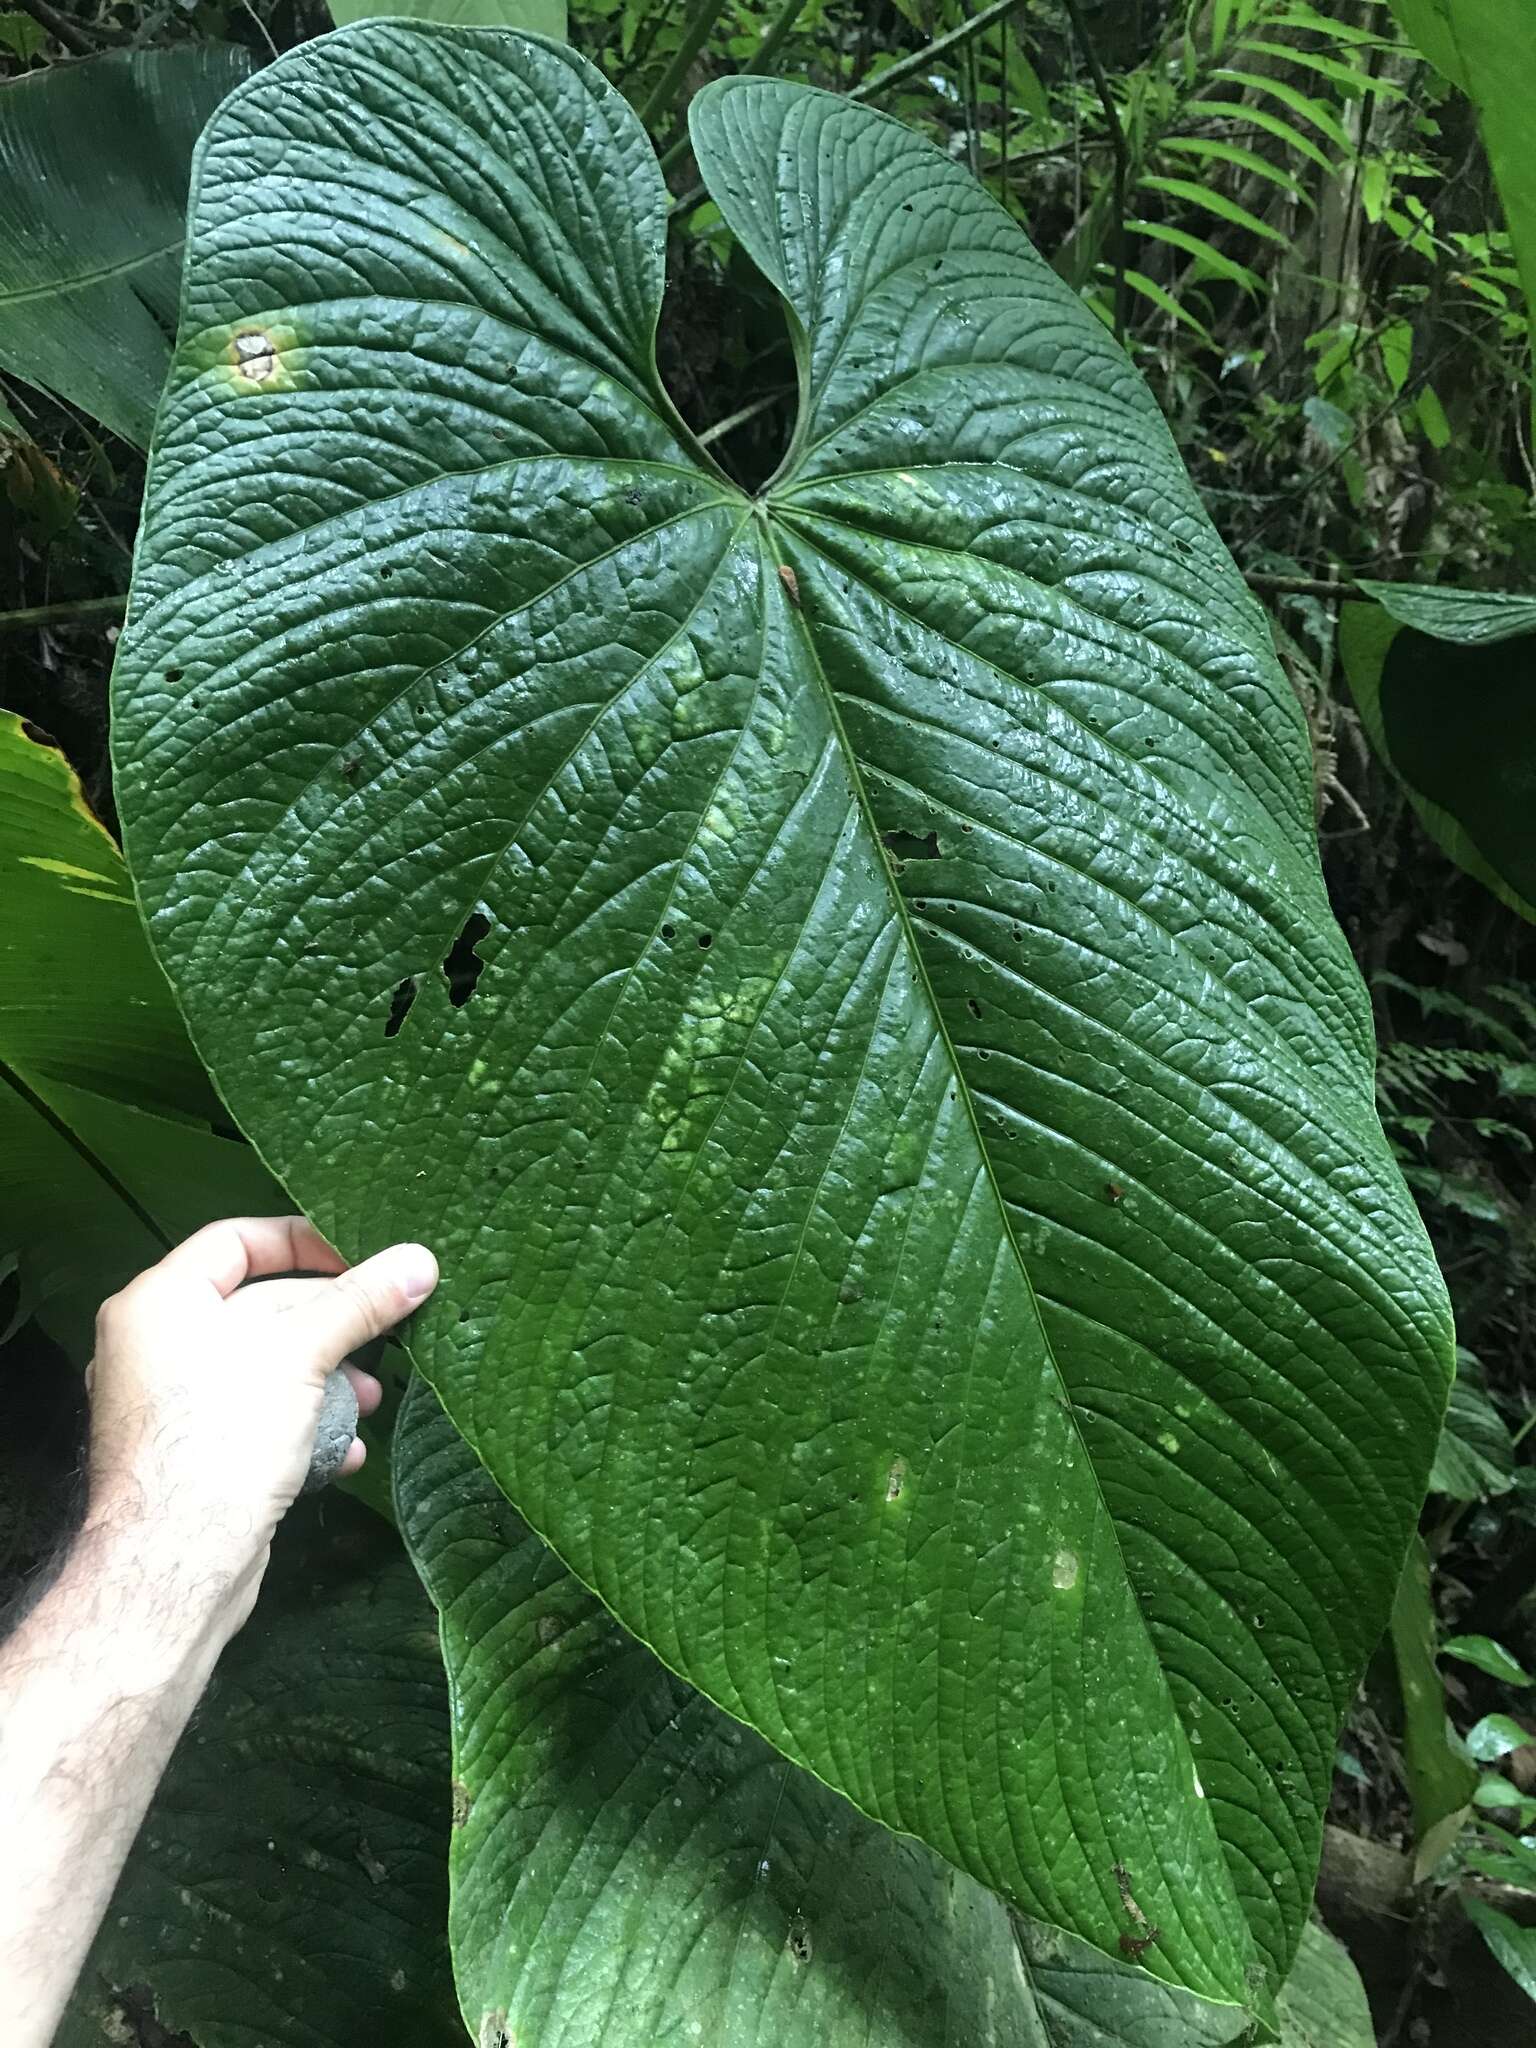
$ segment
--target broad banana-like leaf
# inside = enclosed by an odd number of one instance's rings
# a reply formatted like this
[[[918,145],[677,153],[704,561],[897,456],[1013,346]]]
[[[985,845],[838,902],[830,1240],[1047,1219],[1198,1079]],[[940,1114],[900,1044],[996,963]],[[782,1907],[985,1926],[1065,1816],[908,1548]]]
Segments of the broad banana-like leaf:
[[[283,1527],[254,1616],[230,1646],[160,1785],[89,1956],[54,2048],[118,2048],[126,2042],[222,2048],[464,2048],[447,1953],[445,1859],[449,1831],[447,1702],[430,1608],[393,1532],[366,1509],[331,1495],[323,1507],[302,1504]]]
[[[144,939],[121,854],[85,801],[76,778],[59,751],[12,713],[0,712],[0,1266],[13,1257],[21,1277],[20,1306],[83,1363],[98,1302],[188,1232],[218,1214],[286,1207],[249,1147],[213,1127],[226,1122]]]
[[[152,936],[234,1114],[344,1251],[408,1233],[435,1244],[446,1276],[411,1344],[451,1415],[532,1526],[664,1663],[872,1816],[919,1838],[1035,1916],[1114,1952],[1155,1926],[1146,1969],[1239,2005],[1284,1973],[1309,1897],[1338,1721],[1386,1615],[1444,1407],[1451,1346],[1439,1277],[1373,1113],[1370,1013],[1320,885],[1305,729],[1256,609],[1199,506],[1148,392],[1110,337],[967,174],[896,123],[830,95],[758,78],[713,85],[691,108],[698,163],[733,232],[784,297],[802,368],[801,415],[779,476],[747,497],[679,422],[654,369],[667,194],[636,117],[578,56],[517,36],[368,23],[297,51],[227,102],[201,147],[178,358],[161,415],[116,697],[118,794]]]
[[[1361,719],[1379,755],[1401,780],[1424,827],[1450,857],[1523,917],[1536,917],[1536,599],[1517,595],[1367,581],[1361,586],[1377,602],[1343,607],[1339,635],[1341,660]]]
[[[1401,27],[1431,63],[1467,94],[1477,112],[1478,124],[1526,297],[1528,314],[1536,334],[1536,169],[1529,144],[1529,112],[1536,85],[1536,16],[1528,6],[1509,6],[1506,0],[1389,0]]]
[[[147,446],[171,352],[190,161],[197,135],[216,105],[251,68],[248,55],[234,46],[203,43],[170,49],[113,52],[31,73],[0,88],[0,367],[76,405],[130,441]]]
[[[419,1378],[407,1394],[395,1443],[399,1527],[439,1611],[454,1730],[450,1932],[460,1999],[471,2040],[577,2048],[655,2048],[655,2043],[729,2043],[731,2048],[1080,2048],[1222,2048],[1245,2024],[1232,2007],[1196,2000],[1055,1930],[1013,1922],[1002,1901],[916,1843],[889,1834],[682,1683],[621,1628],[520,1520]]]

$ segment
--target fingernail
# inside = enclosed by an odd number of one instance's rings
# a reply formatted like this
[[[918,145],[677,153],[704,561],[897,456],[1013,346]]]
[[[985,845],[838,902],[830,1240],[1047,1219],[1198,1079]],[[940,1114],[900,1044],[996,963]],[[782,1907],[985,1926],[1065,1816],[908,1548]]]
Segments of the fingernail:
[[[436,1259],[429,1249],[418,1244],[408,1244],[395,1248],[399,1284],[412,1309],[425,1299],[436,1287],[439,1275]]]

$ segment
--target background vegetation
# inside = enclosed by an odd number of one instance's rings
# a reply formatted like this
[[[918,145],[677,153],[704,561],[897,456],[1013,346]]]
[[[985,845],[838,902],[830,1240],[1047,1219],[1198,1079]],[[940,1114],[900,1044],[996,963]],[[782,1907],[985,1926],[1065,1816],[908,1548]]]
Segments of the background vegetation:
[[[1374,585],[1536,592],[1536,484],[1521,219],[1484,89],[1434,40],[1446,10],[1354,0],[1326,9],[1271,0],[1029,0],[977,8],[954,0],[571,0],[570,40],[621,86],[653,128],[676,196],[662,367],[681,410],[743,483],[769,474],[788,434],[795,376],[782,316],[698,190],[679,117],[689,91],[720,71],[759,67],[860,96],[924,130],[981,178],[1122,339],[1152,384],[1215,521],[1270,618],[1313,734],[1319,829],[1330,893],[1375,999],[1381,1113],[1427,1222],[1456,1303],[1462,1367],[1417,1556],[1342,1745],[1319,1904],[1365,1974],[1381,2044],[1536,2038],[1536,1535],[1536,958],[1521,848],[1536,810],[1535,610],[1397,613]],[[60,743],[98,817],[113,824],[104,696],[144,475],[135,419],[80,398],[79,376],[29,362],[22,310],[54,287],[15,268],[25,209],[42,201],[65,249],[81,191],[111,215],[144,135],[75,125],[72,178],[38,185],[50,138],[18,134],[0,101],[0,311],[1,702]],[[78,1462],[78,1320],[98,1267],[68,1260],[46,1301],[18,1269],[0,1289],[0,1396],[4,1412],[0,1574],[15,1584],[56,1532]],[[255,64],[331,26],[323,0],[105,0],[67,12],[30,0],[0,16],[5,71],[19,79],[90,54],[233,44]],[[70,960],[45,946],[23,961],[0,938],[0,963],[70,994]],[[220,1143],[217,1104],[181,1101],[171,1118]],[[1471,813],[1512,820],[1508,832],[1466,830]]]

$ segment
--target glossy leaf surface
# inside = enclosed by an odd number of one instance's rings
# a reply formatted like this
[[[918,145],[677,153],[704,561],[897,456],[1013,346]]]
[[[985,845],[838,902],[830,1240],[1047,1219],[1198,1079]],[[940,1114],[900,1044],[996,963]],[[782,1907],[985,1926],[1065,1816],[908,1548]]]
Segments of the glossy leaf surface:
[[[1377,603],[1345,606],[1340,617],[1340,649],[1349,685],[1374,746],[1402,781],[1424,826],[1450,857],[1526,918],[1536,918],[1536,718],[1536,599],[1519,595],[1377,582],[1362,584]]]
[[[218,1214],[286,1206],[248,1147],[210,1127],[225,1120],[145,940],[119,849],[89,809],[64,756],[14,714],[0,712],[0,1253],[20,1266],[21,1305],[83,1364],[98,1302],[185,1234]]]
[[[636,118],[578,57],[535,40],[369,24],[294,53],[226,106],[202,150],[179,357],[160,423],[115,708],[119,796],[154,939],[235,1114],[344,1250],[398,1233],[434,1243],[446,1281],[412,1337],[418,1363],[528,1521],[666,1664],[875,1817],[915,1835],[1034,1914],[1116,1953],[1129,1923],[1118,1869],[1158,1935],[1146,1968],[1235,2003],[1287,1964],[1309,1892],[1338,1719],[1386,1613],[1443,1408],[1450,1350],[1438,1277],[1373,1115],[1368,1006],[1321,892],[1304,727],[1258,613],[1205,519],[1149,395],[1110,338],[965,173],[881,115],[771,80],[714,86],[692,108],[698,162],[735,235],[787,301],[802,363],[801,416],[780,478],[750,500],[698,453],[655,375],[666,194]]]
[[[421,1381],[408,1393],[396,1442],[398,1523],[439,1611],[455,1728],[451,1933],[460,1998],[471,2040],[537,2041],[545,2048],[651,2048],[660,2041],[730,2043],[732,2048],[956,2048],[1093,2048],[1134,2041],[1138,2048],[1221,2048],[1244,2023],[1231,2007],[1207,2005],[1050,1928],[1012,1925],[1003,1903],[916,1843],[890,1835],[689,1688],[624,1632],[519,1519]]]
[[[244,50],[205,43],[171,49],[116,52],[44,68],[7,84],[0,98],[0,367],[70,402],[139,446],[148,444],[174,330],[189,170],[196,136],[218,103],[252,67]]]
[[[54,2048],[119,2048],[127,2041],[226,2048],[463,2048],[443,1930],[447,1904],[444,1865],[449,1828],[446,1698],[430,1608],[393,1532],[366,1509],[331,1495],[323,1508],[301,1505],[285,1523],[254,1615],[230,1645],[165,1774],[92,1949]]]

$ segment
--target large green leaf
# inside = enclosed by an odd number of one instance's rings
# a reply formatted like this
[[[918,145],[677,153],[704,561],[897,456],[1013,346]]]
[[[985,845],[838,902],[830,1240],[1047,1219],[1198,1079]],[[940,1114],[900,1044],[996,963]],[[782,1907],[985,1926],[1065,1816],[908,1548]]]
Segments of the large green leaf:
[[[364,1509],[332,1496],[323,1509],[304,1505],[285,1524],[254,1616],[229,1649],[158,1790],[89,1957],[54,2048],[103,2048],[128,2042],[247,2048],[463,2048],[446,1948],[444,1859],[450,1828],[446,1699],[430,1609],[392,1531]]]
[[[891,1835],[692,1691],[623,1631],[518,1518],[421,1381],[407,1395],[396,1443],[399,1527],[439,1609],[455,1731],[451,1935],[461,2003],[472,2040],[536,2042],[547,2048],[645,2048],[692,2041],[778,2048],[1097,2048],[1120,2041],[1142,2048],[1220,2048],[1244,2023],[1231,2007],[1204,2004],[1051,1929],[1013,1926],[1002,1902],[915,1843]]]
[[[174,324],[189,169],[196,136],[217,104],[251,68],[248,55],[234,46],[200,43],[171,49],[115,52],[30,73],[0,88],[0,367],[78,406],[132,442],[147,444],[170,356],[169,333]]]
[[[1378,602],[1342,608],[1339,649],[1349,686],[1372,743],[1404,784],[1421,822],[1449,856],[1520,914],[1536,919],[1536,712],[1536,597],[1367,581],[1360,586]]]
[[[715,85],[693,102],[694,149],[729,226],[788,302],[804,386],[792,450],[772,487],[748,500],[678,425],[653,366],[667,195],[635,116],[580,58],[533,39],[371,24],[306,46],[232,98],[202,145],[178,360],[162,413],[116,695],[119,797],[152,934],[234,1113],[343,1250],[409,1232],[439,1249],[446,1279],[412,1338],[417,1361],[528,1521],[665,1663],[878,1819],[916,1835],[1035,1915],[1116,1953],[1129,1922],[1118,1869],[1159,1934],[1148,1969],[1234,2002],[1287,1963],[1309,1896],[1337,1723],[1386,1614],[1444,1406],[1451,1351],[1439,1278],[1374,1116],[1369,1008],[1321,889],[1304,725],[1265,632],[1127,358],[968,175],[889,119],[767,79]]]
[[[97,1302],[187,1232],[219,1213],[282,1205],[250,1148],[209,1127],[225,1120],[144,939],[120,853],[83,799],[78,783],[61,754],[11,713],[0,712],[0,1259],[20,1262],[22,1313],[32,1312],[77,1358],[86,1356]]]

